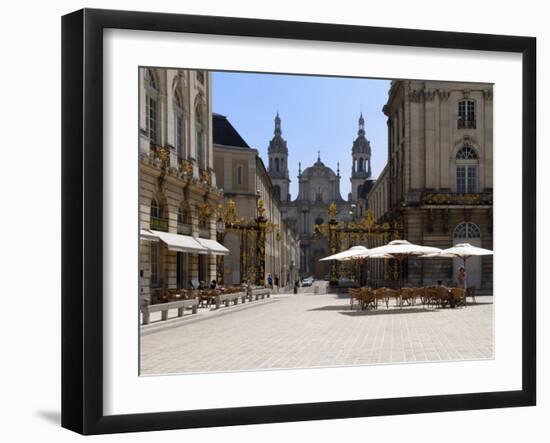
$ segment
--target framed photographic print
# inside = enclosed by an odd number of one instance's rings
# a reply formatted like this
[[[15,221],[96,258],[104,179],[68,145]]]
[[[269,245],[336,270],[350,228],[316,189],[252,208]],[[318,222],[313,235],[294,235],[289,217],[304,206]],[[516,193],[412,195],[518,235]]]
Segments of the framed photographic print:
[[[62,426],[84,434],[93,434],[525,406],[536,404],[536,305],[535,38],[233,18],[84,9],[62,17],[62,144],[63,198],[62,221]]]

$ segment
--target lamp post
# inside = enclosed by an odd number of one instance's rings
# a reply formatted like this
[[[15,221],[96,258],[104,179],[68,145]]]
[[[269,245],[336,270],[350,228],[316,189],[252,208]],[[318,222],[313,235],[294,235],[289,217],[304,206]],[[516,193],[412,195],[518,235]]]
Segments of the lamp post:
[[[225,221],[219,211],[218,218],[216,224],[216,230],[217,240],[221,245],[224,242],[226,226]],[[217,275],[216,279],[219,284],[224,284],[224,255],[217,255]],[[219,205],[219,209],[221,209],[221,205]]]

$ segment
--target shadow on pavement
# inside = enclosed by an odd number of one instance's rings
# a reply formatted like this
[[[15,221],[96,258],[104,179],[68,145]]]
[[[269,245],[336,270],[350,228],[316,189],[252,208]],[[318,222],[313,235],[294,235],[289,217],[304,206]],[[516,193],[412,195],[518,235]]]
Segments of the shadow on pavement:
[[[329,305],[311,309],[308,309],[308,311],[343,311],[347,309],[349,310],[349,305],[344,305],[338,304],[340,305]]]
[[[405,308],[401,309],[397,308],[391,309],[393,308],[388,309],[382,308],[384,309],[372,310],[362,310],[344,311],[338,312],[343,315],[354,316],[366,316],[389,315],[411,314],[422,313],[434,313],[442,311],[439,309],[430,308],[432,309],[418,308]]]

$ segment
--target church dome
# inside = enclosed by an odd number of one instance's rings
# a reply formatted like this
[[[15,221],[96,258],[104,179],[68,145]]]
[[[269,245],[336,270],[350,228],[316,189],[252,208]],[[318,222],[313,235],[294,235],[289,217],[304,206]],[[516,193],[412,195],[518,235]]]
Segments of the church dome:
[[[339,191],[340,181],[339,166],[336,174],[331,168],[327,166],[321,161],[319,151],[317,160],[312,166],[308,167],[302,172],[299,164],[299,172],[298,176],[300,184],[300,189],[297,200],[300,201],[307,201],[314,204],[327,204],[336,201],[338,202],[343,201]]]
[[[316,162],[312,166],[308,167],[300,174],[302,178],[321,177],[332,177],[336,178],[340,174],[336,174],[331,168],[327,166],[322,162],[320,158],[320,153]]]
[[[323,176],[336,177],[335,172],[329,167],[328,167],[318,160],[314,165],[306,168],[302,173],[302,178],[307,178],[315,176]]]

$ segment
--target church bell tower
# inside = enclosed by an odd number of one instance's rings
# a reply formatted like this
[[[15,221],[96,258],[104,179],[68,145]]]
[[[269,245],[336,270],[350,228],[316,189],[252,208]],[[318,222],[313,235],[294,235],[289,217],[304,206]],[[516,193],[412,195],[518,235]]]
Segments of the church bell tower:
[[[268,156],[269,160],[268,167],[268,171],[274,186],[276,194],[279,194],[279,197],[282,203],[290,201],[289,187],[290,183],[288,168],[288,153],[287,142],[282,138],[281,121],[278,111],[275,118],[275,123],[274,136],[269,144],[268,151]]]
[[[352,150],[352,171],[350,181],[351,181],[352,201],[357,203],[358,197],[358,192],[359,188],[367,179],[371,178],[371,148],[370,143],[365,136],[365,121],[361,112],[359,120],[358,136],[353,143]]]

